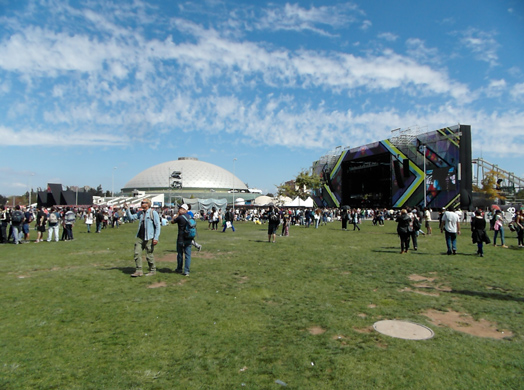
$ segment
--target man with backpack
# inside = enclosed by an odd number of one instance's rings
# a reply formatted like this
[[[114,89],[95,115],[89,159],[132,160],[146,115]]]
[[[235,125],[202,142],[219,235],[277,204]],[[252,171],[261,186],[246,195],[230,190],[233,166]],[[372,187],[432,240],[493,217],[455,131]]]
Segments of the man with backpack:
[[[156,274],[156,267],[154,259],[154,248],[158,242],[161,230],[161,225],[160,218],[157,212],[151,209],[151,199],[145,199],[141,201],[142,210],[138,212],[138,216],[139,224],[134,247],[134,258],[136,267],[136,271],[130,277],[139,277],[144,276],[142,268],[142,251],[146,249],[146,260],[149,266],[149,272],[145,276],[152,276]]]
[[[276,233],[277,229],[280,224],[280,217],[279,215],[274,208],[275,207],[270,207],[268,210],[268,242],[276,243]]]
[[[59,227],[60,215],[55,208],[56,207],[52,207],[49,213],[48,220],[48,235],[47,242],[51,242],[54,233],[55,241],[56,242],[60,241],[59,240]]]
[[[183,274],[185,276],[189,276],[191,260],[191,244],[196,234],[196,221],[188,213],[190,207],[186,204],[182,204],[179,208],[178,213],[171,222],[173,224],[178,224],[177,247],[177,267],[175,272]],[[185,263],[183,262],[185,257]]]
[[[14,244],[18,244],[20,243],[19,236],[22,224],[24,222],[25,218],[24,214],[21,210],[21,209],[20,205],[16,205],[11,215],[11,219],[12,233],[14,241]]]

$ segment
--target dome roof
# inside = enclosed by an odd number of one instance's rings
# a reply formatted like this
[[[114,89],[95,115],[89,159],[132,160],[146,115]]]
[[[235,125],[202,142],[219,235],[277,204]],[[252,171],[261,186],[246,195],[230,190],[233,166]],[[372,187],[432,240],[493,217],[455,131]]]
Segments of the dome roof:
[[[177,171],[181,173],[181,178],[183,189],[190,188],[219,189],[229,189],[247,190],[245,183],[228,171],[218,166],[192,158],[187,158],[183,157],[176,160],[162,163],[149,168],[143,171],[134,177],[124,186],[123,190],[143,190],[164,189],[169,187],[172,182],[170,178],[172,172]]]

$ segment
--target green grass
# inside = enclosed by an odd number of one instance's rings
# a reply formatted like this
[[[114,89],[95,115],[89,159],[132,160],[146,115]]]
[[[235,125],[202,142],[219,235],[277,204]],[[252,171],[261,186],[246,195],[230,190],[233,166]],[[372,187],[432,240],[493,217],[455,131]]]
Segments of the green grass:
[[[194,252],[189,279],[174,273],[176,226],[164,227],[155,254],[159,271],[155,277],[133,279],[128,276],[134,271],[133,246],[137,224],[87,235],[83,224],[75,226],[76,241],[1,246],[0,389],[267,389],[283,387],[274,381],[283,381],[291,389],[524,389],[523,249],[518,250],[513,232],[508,234],[509,249],[487,247],[485,258],[478,258],[467,234],[459,238],[459,255],[446,257],[444,237],[439,233],[419,239],[419,251],[401,255],[393,221],[379,228],[365,221],[361,232],[341,231],[338,222],[319,229],[291,227],[291,237],[277,237],[277,244],[267,244],[267,225],[236,223],[237,233],[207,231],[207,224],[199,223],[199,243],[203,244],[202,252]],[[501,340],[478,337],[432,324],[423,313],[430,309],[468,313],[477,320],[486,319],[514,333],[512,337]],[[434,330],[435,338],[423,341],[400,340],[376,333],[370,326],[380,319],[402,319],[424,324]],[[417,290],[408,276],[414,274],[437,278],[434,285],[451,287],[450,292],[425,289],[436,295],[422,295],[402,289]],[[318,327],[326,332],[312,335],[310,328]],[[162,281],[165,287],[147,288]]]

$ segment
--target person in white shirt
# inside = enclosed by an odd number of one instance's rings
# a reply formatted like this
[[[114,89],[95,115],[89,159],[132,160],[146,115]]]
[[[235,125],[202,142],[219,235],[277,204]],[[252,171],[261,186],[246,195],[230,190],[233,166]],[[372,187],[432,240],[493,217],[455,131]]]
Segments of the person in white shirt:
[[[445,235],[447,247],[447,254],[449,255],[453,254],[454,256],[457,252],[456,241],[457,237],[460,233],[460,218],[454,211],[454,207],[450,206],[444,214],[441,221],[440,226],[441,233],[445,231]]]

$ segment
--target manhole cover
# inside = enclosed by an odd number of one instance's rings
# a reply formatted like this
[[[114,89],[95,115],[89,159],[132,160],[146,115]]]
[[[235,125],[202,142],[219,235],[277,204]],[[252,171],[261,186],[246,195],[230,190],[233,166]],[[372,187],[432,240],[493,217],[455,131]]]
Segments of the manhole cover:
[[[397,338],[412,340],[423,340],[432,338],[434,336],[434,332],[429,328],[425,326],[407,321],[391,320],[383,320],[375,323],[373,327],[376,331],[382,334]]]

